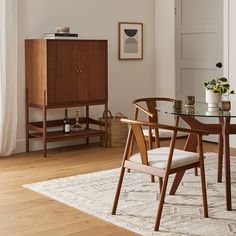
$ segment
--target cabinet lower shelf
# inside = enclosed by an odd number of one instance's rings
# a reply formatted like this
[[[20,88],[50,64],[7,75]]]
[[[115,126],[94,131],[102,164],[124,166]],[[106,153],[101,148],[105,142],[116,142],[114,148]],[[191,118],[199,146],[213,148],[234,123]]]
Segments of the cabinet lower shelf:
[[[107,135],[106,134],[106,132],[104,131],[93,129],[85,129],[83,130],[78,131],[67,133],[68,134],[61,132],[63,131],[51,131],[46,133],[47,138],[46,139],[47,142],[52,142],[59,141],[76,139],[88,137],[103,136]],[[30,133],[30,138],[43,138],[43,133]]]
[[[84,129],[80,130],[73,130],[69,133],[63,133],[62,128],[63,120],[47,120],[47,107],[37,108],[42,111],[43,115],[43,120],[35,122],[30,122],[29,111],[30,106],[26,103],[26,151],[29,152],[30,148],[30,140],[37,138],[41,139],[43,143],[43,154],[45,158],[47,155],[47,143],[52,142],[81,139],[85,137],[87,145],[89,142],[89,138],[94,137],[98,137],[103,140],[105,140],[104,146],[108,147],[108,119],[107,115],[101,122],[101,119],[94,119],[89,116],[89,105],[86,106],[86,112],[85,117],[80,117],[78,121]],[[75,117],[68,120],[72,126],[76,123]],[[105,109],[105,114],[107,114],[107,103],[104,103]],[[27,99],[27,92],[26,97]]]

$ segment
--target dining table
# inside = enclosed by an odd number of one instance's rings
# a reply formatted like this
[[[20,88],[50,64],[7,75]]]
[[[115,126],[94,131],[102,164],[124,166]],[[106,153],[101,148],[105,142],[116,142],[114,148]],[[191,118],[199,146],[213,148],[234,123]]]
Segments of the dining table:
[[[197,129],[205,131],[209,134],[219,135],[218,136],[218,182],[222,182],[222,162],[224,161],[225,188],[226,202],[226,208],[229,212],[232,210],[231,187],[230,152],[230,135],[236,134],[236,124],[232,124],[231,120],[236,117],[236,109],[234,110],[233,108],[236,104],[231,103],[231,111],[224,111],[219,107],[214,108],[210,107],[205,103],[196,103],[190,106],[186,105],[182,105],[182,107],[177,109],[172,103],[164,103],[158,104],[156,108],[158,112],[179,116],[183,120],[193,129]],[[184,149],[188,151],[196,152],[197,148],[197,138],[195,134],[189,134]],[[182,179],[186,171],[181,172],[176,174],[170,192],[171,195],[175,194]]]

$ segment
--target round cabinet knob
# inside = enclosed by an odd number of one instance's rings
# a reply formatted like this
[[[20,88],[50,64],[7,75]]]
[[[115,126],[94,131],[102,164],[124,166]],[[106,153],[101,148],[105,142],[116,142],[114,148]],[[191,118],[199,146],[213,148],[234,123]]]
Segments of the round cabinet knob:
[[[78,69],[77,71],[76,69],[76,73],[82,73],[82,70]]]

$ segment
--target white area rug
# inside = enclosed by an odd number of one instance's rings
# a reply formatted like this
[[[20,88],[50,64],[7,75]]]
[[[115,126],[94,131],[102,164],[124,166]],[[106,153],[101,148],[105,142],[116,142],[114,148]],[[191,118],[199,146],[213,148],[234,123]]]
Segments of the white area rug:
[[[203,215],[200,177],[193,176],[193,171],[188,171],[183,180],[175,196],[171,196],[167,195],[166,198],[159,232],[153,232],[157,209],[157,200],[159,189],[158,183],[150,183],[150,176],[139,173],[127,173],[126,172],[116,216],[111,216],[111,211],[115,192],[119,175],[119,169],[116,169],[94,173],[74,176],[24,185],[24,187],[28,188],[58,201],[115,224],[142,235],[166,235],[170,236],[183,235],[196,235],[217,236],[236,235],[236,158],[231,158],[232,197],[233,207],[233,211],[227,212],[225,208],[225,187],[224,183],[216,183],[217,169],[217,159],[216,154],[208,154],[205,162],[207,178],[207,189],[209,212],[210,218],[204,218]]]

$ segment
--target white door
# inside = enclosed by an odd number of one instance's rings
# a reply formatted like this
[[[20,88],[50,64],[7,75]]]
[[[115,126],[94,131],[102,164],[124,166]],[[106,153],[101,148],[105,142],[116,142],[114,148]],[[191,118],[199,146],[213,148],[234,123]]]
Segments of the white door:
[[[184,101],[186,95],[194,95],[197,102],[205,102],[205,90],[203,84],[203,82],[208,80],[215,76],[223,76],[223,69],[216,67],[216,64],[220,62],[223,64],[223,4],[224,0],[176,0],[176,96]],[[209,141],[217,141],[214,137]]]

